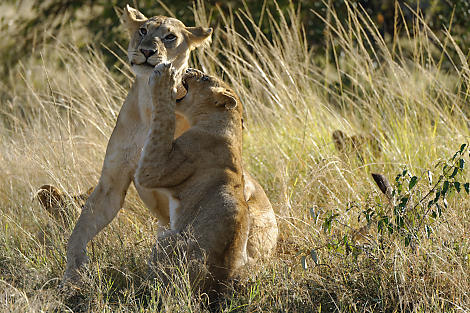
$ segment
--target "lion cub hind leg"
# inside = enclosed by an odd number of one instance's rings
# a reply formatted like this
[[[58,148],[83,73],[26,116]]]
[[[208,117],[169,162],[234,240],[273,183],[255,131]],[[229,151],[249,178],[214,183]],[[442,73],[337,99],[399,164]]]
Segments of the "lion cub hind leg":
[[[276,245],[278,236],[278,228],[274,212],[271,204],[263,189],[255,179],[250,174],[245,172],[245,195],[249,210],[250,220],[250,228],[247,246],[248,263],[253,263],[259,259],[265,259],[271,255]]]
[[[199,245],[197,240],[190,231],[181,232],[169,230],[158,236],[155,246],[154,245],[151,258],[149,261],[149,278],[155,279],[162,284],[166,292],[170,292],[169,288],[178,288],[186,291],[190,287],[193,292],[200,290],[204,290],[208,287],[213,284],[214,280],[212,279],[206,263],[206,256],[203,249]]]

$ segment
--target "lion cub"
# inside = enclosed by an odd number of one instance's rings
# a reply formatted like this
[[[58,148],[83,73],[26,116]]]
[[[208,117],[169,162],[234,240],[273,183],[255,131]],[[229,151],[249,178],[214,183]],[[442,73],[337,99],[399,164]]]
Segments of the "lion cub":
[[[166,249],[170,249],[183,238],[193,238],[186,241],[188,254],[202,262],[206,262],[209,273],[204,279],[204,289],[219,288],[219,283],[234,276],[237,270],[248,262],[247,244],[250,231],[250,213],[244,194],[244,179],[241,156],[242,150],[242,106],[236,94],[219,80],[195,70],[188,70],[183,77],[183,84],[187,90],[187,95],[176,103],[176,85],[175,70],[170,63],[165,62],[157,66],[149,81],[154,105],[152,115],[150,130],[139,163],[136,175],[138,183],[146,188],[158,188],[170,197],[170,231],[159,236],[154,254],[157,262],[165,262],[170,254]],[[189,120],[192,127],[180,137],[174,140],[173,136],[175,129],[175,108]],[[193,283],[199,273],[189,271],[190,279]]]
[[[355,154],[358,160],[362,163],[364,162],[364,157],[367,150],[371,151],[375,157],[379,157],[382,152],[382,147],[377,135],[371,134],[363,135],[363,134],[348,136],[343,132],[339,130],[335,130],[332,134],[332,137],[336,150],[346,156],[351,157]]]
[[[68,225],[72,216],[74,215],[74,208],[83,206],[83,205],[93,190],[93,187],[84,193],[69,196],[57,188],[51,185],[44,185],[39,188],[33,199],[37,199],[42,208],[47,211],[52,219],[45,227],[38,231],[36,237],[41,244],[48,246],[52,246],[52,238],[53,232],[52,230],[54,225],[59,227],[63,232]]]

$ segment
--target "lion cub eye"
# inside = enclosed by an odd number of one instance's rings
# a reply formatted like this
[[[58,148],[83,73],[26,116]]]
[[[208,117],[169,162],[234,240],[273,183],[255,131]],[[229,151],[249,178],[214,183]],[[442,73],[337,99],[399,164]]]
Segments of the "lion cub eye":
[[[145,36],[147,33],[147,29],[143,28],[141,28],[139,29],[139,33],[141,36]]]
[[[173,34],[169,34],[163,38],[165,39],[163,40],[168,41],[172,41],[176,39],[176,36]]]

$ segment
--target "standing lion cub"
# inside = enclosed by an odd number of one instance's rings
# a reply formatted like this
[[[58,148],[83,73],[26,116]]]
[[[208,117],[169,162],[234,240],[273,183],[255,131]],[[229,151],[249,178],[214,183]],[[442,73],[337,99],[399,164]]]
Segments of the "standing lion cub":
[[[179,106],[170,113],[164,112],[166,118],[174,122],[171,129],[155,127],[155,102],[153,98],[162,94],[174,92],[173,87],[178,91],[170,96],[181,100],[182,108],[188,109],[192,101],[199,101],[198,94],[207,96],[211,89],[204,85],[195,85],[191,90],[192,95],[185,96],[186,90],[181,83],[181,78],[188,66],[188,61],[191,51],[208,40],[212,32],[212,28],[196,27],[187,27],[177,19],[161,16],[147,18],[140,12],[128,6],[124,9],[122,20],[130,35],[128,51],[129,62],[136,78],[122,107],[107,147],[99,182],[86,202],[68,242],[67,249],[67,262],[63,282],[72,281],[78,278],[78,273],[82,265],[87,262],[86,246],[104,227],[112,221],[122,207],[129,185],[133,182],[143,202],[158,219],[159,229],[175,229],[188,218],[179,211],[197,198],[190,190],[197,190],[200,183],[192,179],[193,188],[189,188],[186,193],[180,193],[176,196],[166,188],[143,186],[134,178],[143,147],[150,129],[156,137],[161,131],[165,139],[164,144],[168,144],[168,138],[177,138],[190,129],[194,141],[199,134],[202,138],[192,145],[193,149],[201,148],[208,133],[198,132],[204,123],[210,123],[220,128],[215,121],[200,121],[204,114],[200,112],[193,115],[179,110]],[[226,236],[232,236],[233,244],[243,243],[246,247],[245,252],[235,265],[228,265],[228,270],[220,270],[223,275],[214,270],[214,274],[218,277],[231,276],[231,271],[246,261],[268,256],[272,251],[276,243],[278,231],[273,209],[262,188],[250,174],[230,165],[227,169],[227,174],[236,170],[238,182],[237,188],[237,201],[245,200],[249,208],[248,215],[242,214],[244,221],[233,225],[244,226],[237,236],[247,236],[248,240],[237,238],[230,228]],[[174,163],[174,168],[165,167],[160,169],[156,166],[154,175],[159,175],[159,183],[176,181],[180,183],[181,176],[194,160],[186,162],[181,158],[178,164]],[[154,71],[154,67],[165,60],[172,64],[172,80],[175,85],[170,88],[160,80],[153,79],[149,88],[149,78]],[[213,215],[205,220],[211,229],[199,229],[201,238],[210,238],[206,232],[210,232],[215,236],[225,236],[217,226],[230,224],[221,216]],[[219,164],[214,164],[214,157],[228,157],[228,155],[220,155],[208,149],[204,155],[201,150],[199,163],[213,164],[217,168]],[[227,133],[227,137],[220,137],[220,144],[238,145],[240,138],[236,139]],[[206,178],[218,171],[206,168],[207,172],[197,177]],[[214,253],[215,246],[210,246],[210,256],[218,258]],[[233,164],[239,164],[241,160],[236,159]],[[217,259],[213,264],[223,264]],[[240,153],[234,154],[240,159]],[[245,198],[239,199],[240,193]],[[224,255],[226,251],[217,252]],[[232,138],[234,141],[223,141]],[[218,118],[218,114],[211,117]],[[154,145],[158,138],[153,140]]]

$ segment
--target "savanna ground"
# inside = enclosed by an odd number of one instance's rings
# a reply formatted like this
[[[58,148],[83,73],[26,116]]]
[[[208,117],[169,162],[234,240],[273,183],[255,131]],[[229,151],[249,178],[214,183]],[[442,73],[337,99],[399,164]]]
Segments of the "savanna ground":
[[[277,250],[272,258],[232,286],[219,305],[224,312],[470,312],[470,214],[468,160],[469,118],[470,69],[468,62],[468,48],[456,41],[449,25],[438,32],[432,31],[418,13],[411,27],[396,28],[395,36],[384,39],[371,19],[357,6],[349,5],[347,21],[338,20],[334,11],[325,17],[328,54],[319,54],[307,43],[297,10],[293,9],[275,17],[265,12],[272,35],[268,39],[249,14],[239,11],[227,16],[215,30],[211,46],[195,52],[192,66],[222,77],[237,91],[245,107],[244,164],[264,186],[277,214],[280,236]],[[117,55],[118,66],[109,69],[96,46],[116,44],[112,42],[97,42],[88,47],[78,44],[94,35],[64,22],[60,35],[24,57],[3,76],[0,83],[0,311],[25,312],[48,311],[138,312],[156,311],[179,312],[207,311],[199,296],[191,294],[183,271],[172,288],[164,293],[158,284],[146,281],[147,261],[156,233],[156,220],[150,216],[132,187],[117,218],[88,245],[91,261],[80,288],[69,294],[58,293],[58,287],[65,265],[65,247],[80,208],[71,202],[68,221],[63,225],[44,212],[34,197],[39,186],[48,183],[74,194],[85,191],[98,180],[107,141],[132,78],[122,53]],[[341,153],[336,150],[331,135],[337,129],[352,134],[372,135],[381,143],[381,153],[366,141],[359,156],[354,150]],[[0,5],[3,18],[1,50],[14,38],[17,13],[13,5]],[[389,176],[394,192],[390,201],[378,190],[371,177],[373,171]],[[199,6],[193,11],[198,25],[210,25],[209,9]],[[237,18],[248,26],[241,30],[234,27]],[[45,243],[37,238],[41,231],[47,234]],[[402,16],[397,10],[397,24]],[[34,14],[26,9],[21,14]]]

